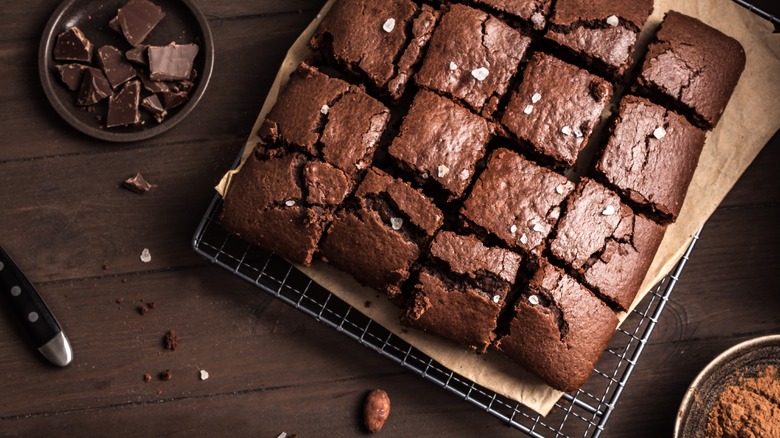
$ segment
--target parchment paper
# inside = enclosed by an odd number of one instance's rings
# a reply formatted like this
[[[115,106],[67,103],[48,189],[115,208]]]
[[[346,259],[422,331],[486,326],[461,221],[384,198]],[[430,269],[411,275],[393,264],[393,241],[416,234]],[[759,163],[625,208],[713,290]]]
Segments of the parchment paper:
[[[669,227],[632,308],[673,268],[689,245],[695,232],[703,225],[758,153],[780,126],[780,35],[773,35],[770,24],[729,0],[656,0],[655,9],[644,32],[640,37],[640,45],[646,44],[667,11],[671,9],[693,16],[739,40],[745,49],[747,61],[743,75],[717,128],[709,134],[685,202],[677,222]],[[443,339],[412,329],[403,330],[399,323],[399,309],[374,290],[360,285],[352,277],[322,262],[315,262],[312,267],[300,269],[318,283],[383,326],[442,364],[476,383],[517,401],[545,416],[562,394],[498,353],[493,352],[477,355]],[[306,43],[335,0],[330,0],[291,48],[279,71],[245,146],[242,163],[260,140],[257,134],[260,124],[276,101],[279,92],[299,63],[311,55]],[[224,196],[236,171],[229,171],[215,189]],[[368,309],[362,304],[368,299],[373,303]]]

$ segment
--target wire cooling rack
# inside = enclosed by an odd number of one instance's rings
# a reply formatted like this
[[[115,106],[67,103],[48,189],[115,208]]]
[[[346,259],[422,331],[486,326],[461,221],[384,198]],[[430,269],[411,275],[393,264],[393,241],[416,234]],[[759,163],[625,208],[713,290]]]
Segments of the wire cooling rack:
[[[628,317],[617,331],[589,380],[580,390],[563,395],[551,413],[544,418],[515,401],[474,383],[435,361],[314,282],[283,259],[251,245],[227,233],[219,224],[218,215],[222,202],[220,197],[216,195],[194,235],[193,246],[196,252],[277,298],[365,346],[398,363],[403,367],[496,416],[515,428],[533,437],[596,437],[600,435],[683,269],[698,238],[698,233],[675,269],[654,288]]]

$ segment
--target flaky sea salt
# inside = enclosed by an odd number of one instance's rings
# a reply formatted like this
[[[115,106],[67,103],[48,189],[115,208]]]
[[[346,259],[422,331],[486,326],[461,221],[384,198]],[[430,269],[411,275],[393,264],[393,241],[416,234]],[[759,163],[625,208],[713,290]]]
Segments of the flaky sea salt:
[[[618,26],[619,24],[619,18],[613,14],[606,19],[606,22],[609,26],[614,27]]]
[[[500,300],[500,296],[498,295],[494,295],[492,298],[493,302],[497,304]]]
[[[470,175],[470,173],[468,169],[463,169],[460,173],[459,175],[460,179],[464,181],[468,179]]]
[[[296,203],[297,202],[293,200],[289,200],[285,202],[285,204],[286,206],[291,207],[295,205]]]
[[[566,125],[561,128],[561,131],[564,135],[569,136],[572,134],[572,130],[571,129],[569,126]]]
[[[531,305],[535,306],[539,304],[540,303],[539,299],[537,295],[531,295],[528,297],[528,301]]]
[[[556,193],[560,194],[564,194],[564,188],[563,184],[559,184],[555,189]]]
[[[395,230],[400,230],[403,225],[403,218],[393,217],[390,220],[392,229]]]
[[[510,233],[515,234],[517,230],[517,226],[513,224],[512,226],[511,224],[510,230],[509,228],[510,232]]]
[[[602,211],[602,215],[609,216],[615,214],[615,207],[611,205],[609,205]]]
[[[437,173],[439,178],[442,178],[448,174],[449,174],[450,170],[446,165],[439,165],[437,169]]]
[[[420,176],[424,179],[427,179],[429,176],[430,175],[426,172],[425,172]]]
[[[578,138],[582,138],[583,136],[583,134],[579,126],[575,126],[573,130],[574,135]]]
[[[527,244],[528,240],[526,235],[527,234],[523,233],[520,238],[520,243],[524,245]]]
[[[489,74],[489,70],[485,67],[481,67],[471,71],[472,76],[478,80],[478,81],[482,81],[486,79],[487,78]]]
[[[534,108],[535,107],[531,104],[530,104],[525,107],[523,112],[528,115],[530,115],[532,112]]]
[[[532,95],[531,100],[534,104],[540,101],[542,97],[543,96],[539,93],[536,93]]]
[[[538,223],[533,225],[533,231],[538,232],[543,232],[545,229],[546,228],[542,225]]]
[[[659,127],[654,130],[653,135],[655,138],[660,140],[666,136],[666,132],[664,128],[663,127]]]
[[[320,110],[321,114],[326,115],[329,113],[330,107],[327,105],[323,105]]]
[[[148,263],[150,262],[152,258],[150,252],[148,248],[144,248],[140,256],[140,260],[144,263]]]
[[[450,62],[449,65],[449,69],[452,71],[454,71],[458,69],[458,65],[454,62]]]
[[[382,27],[385,32],[389,33],[393,31],[395,27],[396,23],[395,19],[394,18],[390,18],[385,21],[385,22]]]
[[[200,370],[200,380],[204,381],[208,379],[209,377],[209,373],[205,370]]]

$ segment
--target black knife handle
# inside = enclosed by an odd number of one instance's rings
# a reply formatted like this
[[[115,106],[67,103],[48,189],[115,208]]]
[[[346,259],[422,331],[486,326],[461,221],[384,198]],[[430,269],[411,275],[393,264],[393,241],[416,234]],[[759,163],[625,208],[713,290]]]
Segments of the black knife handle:
[[[61,327],[33,285],[24,275],[8,254],[0,246],[0,295],[4,296],[13,312],[19,319],[35,343],[36,348],[39,348],[51,340],[61,332]]]

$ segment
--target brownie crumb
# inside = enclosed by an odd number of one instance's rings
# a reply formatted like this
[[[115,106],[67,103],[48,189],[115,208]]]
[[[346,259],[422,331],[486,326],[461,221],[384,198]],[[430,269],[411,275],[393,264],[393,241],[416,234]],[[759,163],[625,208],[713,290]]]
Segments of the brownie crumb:
[[[370,308],[372,304],[372,302],[368,300],[367,299],[364,303],[364,307],[366,308]]]
[[[144,373],[143,378],[144,382],[149,382],[153,379],[152,378],[151,374],[147,373]]]
[[[141,303],[143,304],[137,306],[137,310],[139,314],[144,315],[150,311],[151,310],[156,308],[157,306],[155,302],[151,302],[147,303]]]
[[[166,369],[166,370],[160,372],[158,378],[162,381],[168,381],[172,379],[172,373],[170,370]]]
[[[116,299],[116,303],[118,304],[122,304],[124,302],[124,298],[123,297],[119,297]]]
[[[163,343],[165,348],[172,351],[176,351],[178,344],[178,338],[174,330],[169,330],[165,335],[163,339]]]

